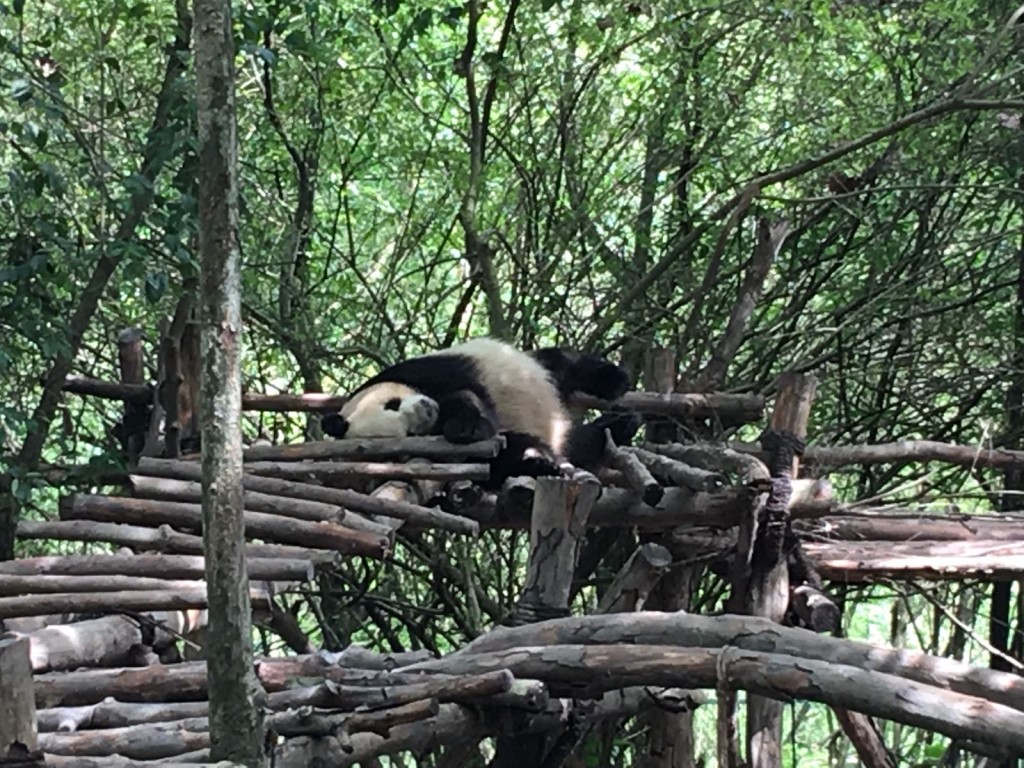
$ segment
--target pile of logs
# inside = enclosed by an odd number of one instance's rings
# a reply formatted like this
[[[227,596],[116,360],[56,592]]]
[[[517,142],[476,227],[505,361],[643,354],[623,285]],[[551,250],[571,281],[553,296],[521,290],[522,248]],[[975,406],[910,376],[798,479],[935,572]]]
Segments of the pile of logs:
[[[777,491],[758,445],[649,442],[639,447],[606,445],[607,470],[560,479],[513,479],[497,494],[479,488],[502,438],[458,447],[437,438],[345,440],[247,448],[244,457],[243,502],[253,612],[273,626],[281,591],[313,580],[317,571],[352,557],[389,558],[399,530],[434,529],[472,538],[487,528],[530,529],[532,546],[522,593],[510,622],[439,660],[422,653],[377,654],[353,646],[340,653],[310,652],[255,661],[277,766],[351,765],[382,755],[495,736],[540,737],[656,709],[691,711],[707,699],[697,689],[718,688],[720,712],[727,712],[727,692],[741,689],[772,699],[802,698],[935,730],[996,759],[1024,753],[1024,684],[1019,676],[981,670],[942,658],[845,641],[753,616],[701,616],[643,611],[653,587],[675,561],[732,564],[744,546],[745,528]],[[126,478],[124,494],[79,494],[61,500],[58,521],[19,521],[18,538],[99,543],[138,552],[37,558],[0,564],[0,618],[9,632],[0,646],[1,690],[22,671],[31,678],[34,732],[24,738],[53,766],[134,765],[146,759],[179,766],[209,764],[205,662],[181,660],[182,648],[205,621],[200,462],[189,455],[173,458],[142,457]],[[859,582],[883,579],[1024,578],[1024,518],[965,516],[953,510],[876,509],[838,504],[825,479],[793,480],[787,509],[808,561],[827,582]],[[646,537],[617,573],[591,617],[568,617],[577,557],[589,529],[638,528]],[[762,420],[764,400],[748,396],[629,393],[629,404],[649,415],[667,413],[739,424]],[[117,397],[129,406],[152,402],[155,390],[144,383],[124,383],[109,392],[90,380],[69,380],[66,390]],[[263,410],[316,410],[327,402],[315,396],[247,396],[246,407]],[[813,447],[801,459],[822,473],[853,458]],[[907,458],[963,462],[963,452],[905,446]],[[990,451],[992,466],[1024,467],[1024,456]],[[892,451],[878,446],[856,461],[895,460]]]

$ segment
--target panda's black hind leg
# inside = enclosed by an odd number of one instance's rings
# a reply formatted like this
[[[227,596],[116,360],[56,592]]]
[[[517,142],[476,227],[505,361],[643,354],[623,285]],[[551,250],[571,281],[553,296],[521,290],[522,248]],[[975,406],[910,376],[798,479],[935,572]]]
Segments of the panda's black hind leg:
[[[595,355],[583,355],[571,366],[570,375],[576,390],[607,401],[614,401],[623,396],[629,389],[631,384],[629,377],[625,371],[614,363]]]
[[[505,447],[490,462],[490,481],[484,486],[489,489],[499,489],[507,478],[524,476],[536,478],[548,476],[559,477],[564,474],[552,450],[536,437],[525,433],[511,431],[502,433],[506,441]]]
[[[622,406],[614,406],[593,421],[574,427],[570,434],[566,453],[569,461],[576,467],[592,472],[598,471],[604,464],[605,442],[605,429],[609,430],[616,445],[622,446],[630,443],[642,424],[641,414]]]
[[[618,400],[632,386],[628,375],[621,367],[598,355],[581,353],[561,348],[548,348],[535,351],[532,355],[550,372],[564,400],[577,391],[608,401]]]

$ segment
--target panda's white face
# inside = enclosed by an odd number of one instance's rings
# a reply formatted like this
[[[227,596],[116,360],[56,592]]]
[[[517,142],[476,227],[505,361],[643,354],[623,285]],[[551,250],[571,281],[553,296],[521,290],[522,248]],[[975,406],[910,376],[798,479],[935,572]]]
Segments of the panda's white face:
[[[341,415],[347,423],[346,438],[399,437],[429,434],[437,421],[439,410],[437,402],[405,385],[392,383],[373,386],[356,394],[342,407]]]

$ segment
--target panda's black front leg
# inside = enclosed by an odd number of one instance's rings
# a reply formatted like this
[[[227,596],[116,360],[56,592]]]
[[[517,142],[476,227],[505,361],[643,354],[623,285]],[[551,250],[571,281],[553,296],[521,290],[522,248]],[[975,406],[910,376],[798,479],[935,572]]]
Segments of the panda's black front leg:
[[[491,479],[500,482],[509,477],[526,476],[535,478],[548,476],[557,477],[564,474],[560,465],[551,449],[535,436],[520,432],[509,431],[502,433],[506,441],[505,447],[491,462]]]
[[[442,435],[451,443],[466,444],[493,438],[497,433],[497,421],[490,409],[471,391],[463,390],[438,400],[439,410],[438,423]]]

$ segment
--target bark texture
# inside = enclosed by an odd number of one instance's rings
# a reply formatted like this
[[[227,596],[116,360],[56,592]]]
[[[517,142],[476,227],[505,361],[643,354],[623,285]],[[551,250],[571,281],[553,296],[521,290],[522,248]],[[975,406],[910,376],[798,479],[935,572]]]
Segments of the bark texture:
[[[264,727],[257,699],[261,692],[253,670],[252,638],[243,511],[241,409],[241,319],[238,211],[237,145],[234,98],[234,55],[230,0],[194,0],[196,90],[198,121],[199,181],[199,242],[201,258],[201,336],[202,360],[200,409],[203,492],[203,532],[208,590],[209,628],[206,647],[210,706],[211,756],[214,760],[229,759],[253,767],[266,765],[263,746]]]

